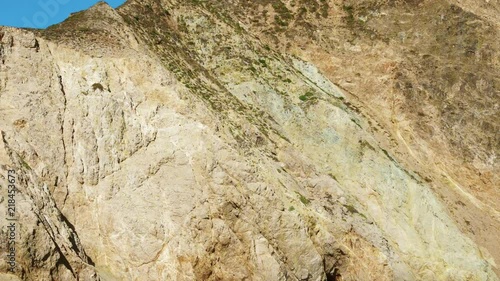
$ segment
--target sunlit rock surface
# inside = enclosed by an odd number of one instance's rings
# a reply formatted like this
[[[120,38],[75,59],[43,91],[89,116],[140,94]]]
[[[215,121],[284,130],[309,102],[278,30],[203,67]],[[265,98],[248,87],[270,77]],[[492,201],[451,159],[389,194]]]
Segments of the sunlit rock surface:
[[[16,170],[18,228],[16,234],[16,273],[8,273],[7,220],[2,220],[0,280],[458,280],[497,280],[500,243],[498,156],[499,150],[499,45],[497,1],[478,4],[473,1],[401,1],[388,4],[382,1],[173,1],[130,1],[115,11],[103,2],[45,30],[0,29],[0,175],[2,215],[7,209],[8,170]]]

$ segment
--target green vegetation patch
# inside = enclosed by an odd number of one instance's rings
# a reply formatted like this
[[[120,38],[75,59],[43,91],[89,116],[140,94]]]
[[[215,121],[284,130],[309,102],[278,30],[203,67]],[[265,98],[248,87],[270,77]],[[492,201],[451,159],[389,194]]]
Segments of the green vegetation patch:
[[[21,163],[24,168],[28,170],[32,170],[32,169],[26,161],[23,161],[25,160],[21,158]]]
[[[299,98],[300,100],[305,102],[306,101],[316,99],[316,97],[315,97],[313,92],[309,91],[307,92],[303,95],[299,96]]]
[[[348,211],[349,212],[353,214],[357,214],[361,216],[366,219],[366,216],[358,211],[354,206],[346,204],[347,205],[343,205]]]
[[[354,14],[354,10],[353,6],[349,5],[345,5],[342,7],[344,11],[347,15],[345,19],[348,24],[351,25],[355,23]]]
[[[268,66],[266,60],[262,58],[261,57],[258,61],[262,66],[267,68]]]
[[[302,193],[296,192],[299,197],[299,199],[304,205],[308,205],[310,204],[310,200],[301,194]]]

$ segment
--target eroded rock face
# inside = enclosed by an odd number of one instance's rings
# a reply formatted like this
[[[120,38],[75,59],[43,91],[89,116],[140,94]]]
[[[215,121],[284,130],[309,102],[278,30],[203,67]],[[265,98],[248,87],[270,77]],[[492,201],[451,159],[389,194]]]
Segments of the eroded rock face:
[[[18,221],[17,242],[17,269],[14,275],[7,273],[8,263],[0,261],[1,280],[215,280],[497,280],[493,247],[499,243],[494,238],[480,240],[460,227],[460,222],[445,202],[457,194],[435,191],[450,188],[439,181],[429,182],[424,170],[399,154],[400,145],[383,114],[374,117],[348,92],[327,76],[313,63],[264,44],[268,38],[257,38],[260,29],[243,26],[231,15],[217,3],[190,1],[129,1],[117,11],[102,3],[42,32],[0,28],[0,128],[3,137],[0,146],[0,185],[6,187],[8,170],[15,170],[19,192],[16,196]],[[499,223],[494,211],[469,208],[486,217],[477,221]],[[495,236],[495,223],[482,228],[480,234]],[[292,4],[272,2],[258,6],[276,9]],[[6,188],[2,188],[1,209],[6,210]],[[327,19],[331,11],[327,6],[317,10]],[[7,254],[5,234],[1,236],[2,252]],[[286,15],[277,18],[285,23]],[[8,221],[2,221],[3,232]]]

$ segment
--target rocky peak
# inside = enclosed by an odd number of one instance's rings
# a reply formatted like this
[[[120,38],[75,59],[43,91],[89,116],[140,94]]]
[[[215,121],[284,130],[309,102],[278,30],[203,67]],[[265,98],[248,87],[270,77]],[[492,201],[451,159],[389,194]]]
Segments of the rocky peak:
[[[71,48],[76,48],[82,51],[86,51],[91,54],[102,53],[108,55],[112,55],[116,52],[122,52],[138,48],[138,41],[134,38],[134,34],[130,29],[119,14],[111,7],[107,3],[100,1],[89,9],[71,14],[69,18],[62,23],[51,26],[44,30],[36,31],[38,35],[50,41],[66,45]],[[99,47],[102,50],[94,50]]]

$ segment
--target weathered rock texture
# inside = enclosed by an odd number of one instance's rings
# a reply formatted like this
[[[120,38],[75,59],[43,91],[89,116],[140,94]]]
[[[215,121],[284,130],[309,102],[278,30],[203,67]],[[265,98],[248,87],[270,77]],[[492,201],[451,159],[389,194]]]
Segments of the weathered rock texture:
[[[17,239],[17,272],[9,275],[4,257],[0,262],[0,280],[496,280],[500,261],[499,172],[499,33],[497,1],[377,1],[307,0],[217,1],[131,0],[115,11],[103,2],[45,30],[0,29],[0,175],[2,214],[6,208],[7,169],[16,169],[18,179],[17,212],[20,227]],[[1,252],[6,256],[6,221],[2,220]]]

